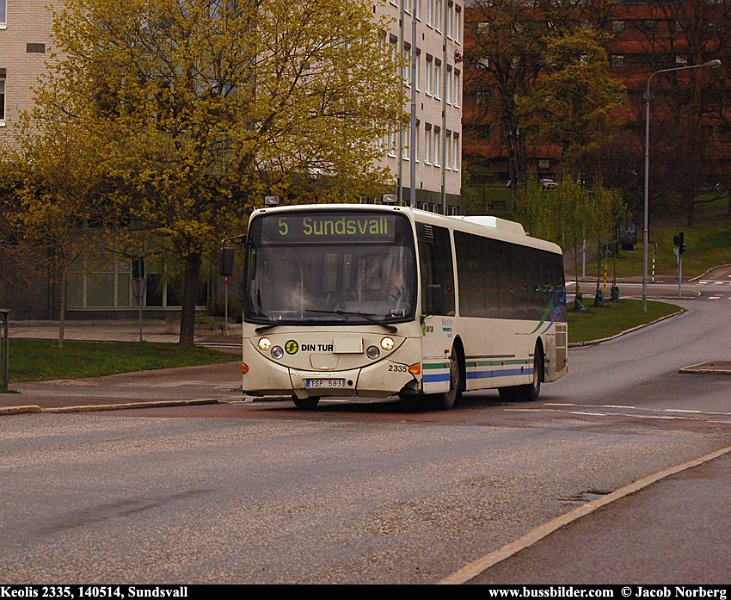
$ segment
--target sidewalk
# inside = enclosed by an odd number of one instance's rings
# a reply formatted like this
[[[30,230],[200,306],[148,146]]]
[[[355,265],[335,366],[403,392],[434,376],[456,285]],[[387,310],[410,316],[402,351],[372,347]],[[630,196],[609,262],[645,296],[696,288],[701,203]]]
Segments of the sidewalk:
[[[229,328],[229,335],[210,329],[202,329],[196,332],[195,344],[231,352],[231,362],[137,372],[91,378],[11,384],[12,393],[0,393],[0,415],[47,412],[71,412],[142,407],[213,403],[242,399],[241,377],[239,369],[241,348],[240,325],[233,324]],[[138,323],[131,321],[72,321],[66,323],[65,340],[116,341],[134,342],[139,340]],[[58,324],[54,322],[38,321],[33,322],[19,321],[10,323],[10,353],[12,361],[12,340],[24,338],[43,339],[58,339]],[[143,339],[150,342],[177,343],[178,334],[164,321],[145,321],[143,325]]]

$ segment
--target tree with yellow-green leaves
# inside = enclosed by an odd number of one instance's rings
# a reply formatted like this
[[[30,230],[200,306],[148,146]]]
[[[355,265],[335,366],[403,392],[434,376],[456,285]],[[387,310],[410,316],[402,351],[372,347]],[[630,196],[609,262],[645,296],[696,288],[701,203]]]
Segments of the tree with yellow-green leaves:
[[[623,85],[613,80],[610,74],[608,55],[605,45],[609,38],[606,34],[584,26],[551,34],[545,38],[546,46],[544,58],[548,66],[538,78],[532,90],[518,100],[518,109],[523,127],[534,142],[555,144],[561,151],[562,171],[577,177],[579,160],[589,151],[598,146],[617,125],[617,111],[625,102],[626,91]]]
[[[54,16],[53,31],[58,58],[51,73],[39,87],[37,101],[41,107],[55,107],[82,133],[89,174],[101,180],[108,194],[101,200],[108,219],[128,224],[138,233],[162,239],[166,250],[184,265],[180,344],[192,346],[196,294],[203,256],[225,236],[242,231],[247,215],[265,194],[280,195],[292,201],[300,200],[299,190],[308,190],[308,200],[345,201],[376,193],[390,176],[378,165],[379,151],[374,142],[405,117],[399,69],[383,43],[385,26],[374,21],[371,0],[312,0],[304,4],[287,0],[131,0],[122,4],[113,0],[67,0]],[[54,134],[38,123],[40,137]]]
[[[17,263],[21,252],[25,253],[26,268],[35,272],[47,272],[56,283],[60,293],[58,346],[63,349],[66,311],[66,291],[69,267],[83,255],[99,245],[109,223],[108,213],[101,199],[104,193],[102,181],[93,168],[95,151],[91,138],[79,125],[81,109],[50,80],[45,92],[38,95],[39,103],[32,111],[22,113],[14,131],[14,143],[3,148],[0,173],[5,188],[0,195],[0,212],[3,216],[8,244]],[[54,102],[43,102],[52,98]]]

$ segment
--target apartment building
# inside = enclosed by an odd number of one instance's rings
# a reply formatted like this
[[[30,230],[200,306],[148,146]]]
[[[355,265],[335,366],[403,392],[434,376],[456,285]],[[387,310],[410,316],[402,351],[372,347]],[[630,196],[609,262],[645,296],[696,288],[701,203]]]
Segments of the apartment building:
[[[458,214],[460,209],[462,129],[461,123],[464,13],[463,2],[451,0],[383,0],[373,3],[374,19],[385,17],[388,25],[383,33],[383,42],[397,56],[400,51],[408,61],[415,55],[416,76],[412,82],[411,68],[404,68],[403,87],[409,96],[413,85],[416,92],[416,145],[412,148],[409,128],[394,128],[383,139],[373,141],[383,149],[383,162],[393,173],[393,193],[399,196],[401,204],[410,205],[411,163],[416,166],[415,189],[416,207],[447,214]],[[51,14],[48,7],[51,0],[0,0],[0,143],[8,140],[13,130],[11,126],[21,111],[32,107],[32,88],[39,75],[44,72],[51,48]],[[136,303],[131,284],[131,266],[127,261],[109,260],[90,262],[86,259],[71,269],[67,286],[68,318],[114,317],[133,313]],[[13,290],[0,290],[0,303],[13,309],[15,318],[55,318],[59,303],[57,284],[49,277],[32,290],[23,284]],[[146,266],[148,284],[145,308],[147,315],[175,312],[180,306],[180,282],[166,275],[167,265],[148,262]],[[217,293],[214,281],[200,291],[200,305],[213,304]],[[412,49],[412,24],[416,24],[416,43]]]
[[[32,88],[40,74],[45,70],[51,43],[51,14],[48,7],[49,2],[44,0],[0,0],[0,139],[5,138],[9,135],[8,124],[16,120],[20,111],[32,107]]]
[[[414,186],[416,207],[447,214],[458,214],[460,206],[462,138],[462,88],[464,13],[464,4],[450,0],[386,0],[383,5],[373,5],[376,17],[387,16],[392,24],[385,34],[385,43],[389,44],[395,56],[402,51],[406,64],[403,74],[404,85],[410,98],[415,87],[416,144],[412,149],[410,126],[392,130],[380,143],[384,150],[384,162],[397,177],[397,193],[402,204],[409,205],[411,194],[411,161],[415,160],[416,172]],[[416,62],[415,77],[412,76],[412,61]],[[412,46],[414,24],[416,44]]]

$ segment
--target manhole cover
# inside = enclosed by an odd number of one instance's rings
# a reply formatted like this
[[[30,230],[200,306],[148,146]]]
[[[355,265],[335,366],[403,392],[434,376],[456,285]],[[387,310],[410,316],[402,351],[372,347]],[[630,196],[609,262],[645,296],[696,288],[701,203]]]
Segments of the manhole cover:
[[[682,368],[678,371],[681,373],[706,374],[722,374],[731,375],[731,361],[711,361],[692,365]]]

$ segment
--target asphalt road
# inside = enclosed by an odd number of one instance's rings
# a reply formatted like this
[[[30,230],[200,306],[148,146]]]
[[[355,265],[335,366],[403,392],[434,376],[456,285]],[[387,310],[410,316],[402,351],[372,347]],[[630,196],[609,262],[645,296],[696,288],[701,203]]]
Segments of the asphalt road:
[[[731,376],[678,374],[678,369],[693,363],[731,358],[730,301],[703,296],[683,303],[690,310],[682,316],[601,345],[570,352],[570,376],[545,387],[539,403],[503,405],[495,393],[470,393],[456,410],[441,413],[408,403],[326,403],[312,414],[295,411],[289,403],[242,403],[232,397],[229,404],[66,415],[30,414],[3,418],[0,461],[3,500],[0,510],[2,582],[371,583],[426,583],[439,581],[557,517],[647,475],[731,445]],[[571,525],[485,572],[481,581],[677,582],[679,575],[717,580],[730,573],[729,458],[721,458],[653,485]],[[689,570],[672,570],[663,557]],[[679,540],[694,540],[683,553]]]

